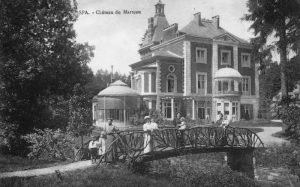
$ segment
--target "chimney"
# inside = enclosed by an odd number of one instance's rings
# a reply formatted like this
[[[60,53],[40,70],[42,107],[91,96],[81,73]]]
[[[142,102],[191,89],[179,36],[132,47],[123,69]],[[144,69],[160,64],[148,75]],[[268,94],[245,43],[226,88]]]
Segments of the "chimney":
[[[153,17],[149,17],[151,18],[148,18],[148,32],[149,30],[151,37],[153,33],[152,34],[154,26],[154,21]]]
[[[153,17],[149,17],[151,18],[148,18],[148,29],[153,29],[154,20]]]
[[[212,17],[213,25],[217,27],[218,28],[220,28],[220,20],[219,15],[215,15],[217,16]]]
[[[198,25],[202,25],[201,22],[201,12],[198,12],[194,14],[194,20]]]

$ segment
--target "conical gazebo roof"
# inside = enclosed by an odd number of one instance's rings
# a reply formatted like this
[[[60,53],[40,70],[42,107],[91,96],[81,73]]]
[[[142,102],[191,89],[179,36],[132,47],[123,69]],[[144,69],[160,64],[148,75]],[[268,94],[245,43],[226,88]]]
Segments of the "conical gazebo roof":
[[[136,91],[132,89],[125,83],[120,80],[117,80],[109,85],[109,87],[108,87],[103,90],[99,92],[97,96],[99,97],[110,96],[110,97],[117,96],[137,96],[139,95]]]

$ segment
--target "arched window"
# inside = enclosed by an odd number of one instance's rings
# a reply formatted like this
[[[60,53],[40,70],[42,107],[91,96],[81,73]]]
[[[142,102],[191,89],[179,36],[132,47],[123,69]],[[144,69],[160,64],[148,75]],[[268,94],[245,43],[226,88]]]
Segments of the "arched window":
[[[177,83],[176,76],[173,74],[169,74],[167,77],[167,92],[176,92]]]

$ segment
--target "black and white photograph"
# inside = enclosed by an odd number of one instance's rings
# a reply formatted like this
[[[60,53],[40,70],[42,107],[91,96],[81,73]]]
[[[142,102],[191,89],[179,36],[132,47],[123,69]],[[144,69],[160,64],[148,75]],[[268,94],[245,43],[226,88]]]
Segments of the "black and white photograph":
[[[191,186],[226,187],[300,187],[300,0],[115,0],[0,0],[0,187],[17,187],[122,186],[187,187]]]

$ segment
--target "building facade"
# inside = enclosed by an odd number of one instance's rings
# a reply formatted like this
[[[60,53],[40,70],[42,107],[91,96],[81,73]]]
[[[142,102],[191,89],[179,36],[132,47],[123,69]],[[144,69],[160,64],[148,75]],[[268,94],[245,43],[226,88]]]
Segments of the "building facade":
[[[131,87],[139,93],[149,108],[161,111],[166,119],[173,119],[177,112],[182,112],[186,116],[192,119],[204,119],[208,118],[214,122],[219,111],[230,118],[233,122],[241,119],[257,119],[259,90],[257,66],[251,57],[251,45],[246,41],[224,30],[220,25],[220,20],[219,16],[215,16],[210,20],[201,18],[201,13],[194,14],[194,18],[185,26],[181,29],[178,29],[178,24],[169,24],[166,18],[164,10],[164,5],[160,0],[155,6],[155,16],[148,19],[148,25],[138,52],[141,57],[140,61],[130,65],[132,70],[131,75]]]

